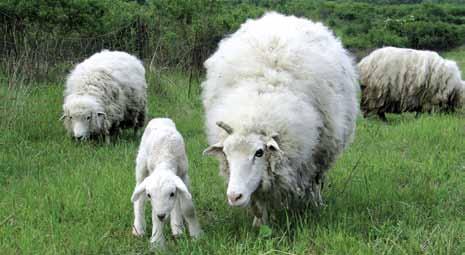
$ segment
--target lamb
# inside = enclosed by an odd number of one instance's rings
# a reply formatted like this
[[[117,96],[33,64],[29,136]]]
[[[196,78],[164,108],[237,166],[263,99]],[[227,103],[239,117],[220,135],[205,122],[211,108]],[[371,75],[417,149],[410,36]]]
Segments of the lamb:
[[[146,196],[150,199],[152,207],[152,235],[150,241],[154,247],[164,247],[165,240],[162,232],[164,223],[170,214],[170,223],[172,232],[174,236],[182,235],[183,225],[183,217],[188,225],[191,237],[197,237],[203,232],[196,217],[191,195],[188,189],[188,163],[183,139],[172,120],[164,118],[158,118],[150,121],[143,134],[136,161],[136,186],[131,199],[134,204],[134,218],[133,233],[136,236],[143,236],[145,232],[144,207]]]
[[[145,77],[145,70],[141,62],[135,57],[124,52],[105,50],[94,55],[77,65],[67,78],[64,95],[63,114],[64,126],[68,133],[77,140],[85,140],[91,137],[105,137],[105,141],[109,143],[111,135],[119,132],[121,128],[133,128],[135,134],[145,123],[147,97],[146,93],[147,87]]]
[[[321,193],[326,173],[340,154],[353,140],[358,109],[356,95],[358,91],[357,75],[353,61],[338,39],[324,25],[305,19],[271,12],[256,20],[248,20],[233,34],[220,42],[218,50],[204,63],[207,70],[206,80],[202,84],[202,95],[206,118],[206,130],[209,146],[203,154],[216,156],[220,162],[220,172],[228,182],[227,195],[230,206],[250,207],[254,216],[253,226],[267,224],[269,211],[281,208],[295,209],[306,206],[320,206],[323,202]]]
[[[461,75],[457,65],[454,61],[444,59],[435,52],[391,47],[386,47],[374,51],[362,60],[358,65],[362,90],[361,108],[365,116],[375,112],[381,119],[386,121],[385,113],[417,112],[417,116],[421,112],[430,112],[434,110],[453,111],[463,106],[465,99],[465,82],[461,80]]]

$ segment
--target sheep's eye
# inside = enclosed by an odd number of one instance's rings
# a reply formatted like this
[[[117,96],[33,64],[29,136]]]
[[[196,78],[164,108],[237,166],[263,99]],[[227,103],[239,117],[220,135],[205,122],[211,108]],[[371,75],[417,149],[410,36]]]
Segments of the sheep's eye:
[[[256,151],[255,156],[256,157],[262,157],[264,153],[262,149],[260,149]]]
[[[72,117],[72,116],[68,116],[68,117],[71,121]]]
[[[170,195],[171,198],[174,197],[175,193],[173,192],[171,192]]]
[[[87,118],[85,119],[90,120],[91,118],[91,116],[87,116]]]
[[[147,197],[150,198],[151,198],[151,196],[148,192],[147,194]]]

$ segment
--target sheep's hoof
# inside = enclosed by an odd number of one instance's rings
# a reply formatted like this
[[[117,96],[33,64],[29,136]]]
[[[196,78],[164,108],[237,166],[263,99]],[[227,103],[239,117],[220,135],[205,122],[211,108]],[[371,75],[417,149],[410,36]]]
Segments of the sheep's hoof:
[[[172,234],[173,238],[176,239],[180,238],[183,234],[183,233],[182,229],[181,231],[173,231]]]
[[[149,246],[150,250],[154,251],[155,250],[165,250],[166,247],[165,244],[164,240],[154,241],[151,240]]]
[[[132,228],[132,234],[137,237],[143,237],[145,235],[145,231],[141,228],[139,228],[139,231],[134,225]]]

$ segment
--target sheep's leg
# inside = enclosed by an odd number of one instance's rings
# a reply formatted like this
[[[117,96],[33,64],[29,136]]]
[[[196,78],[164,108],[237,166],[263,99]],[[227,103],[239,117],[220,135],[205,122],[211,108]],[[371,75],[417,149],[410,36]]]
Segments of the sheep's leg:
[[[138,131],[145,126],[146,116],[146,112],[144,111],[142,111],[138,113],[137,121],[137,125],[135,127],[135,133],[137,136]]]
[[[144,110],[140,112],[139,115],[138,124],[139,122],[139,127],[143,127],[145,125],[146,119],[146,110]]]
[[[108,146],[110,143],[110,131],[107,129],[106,128],[103,132],[103,137],[105,141],[105,142]]]
[[[182,234],[183,228],[183,219],[182,212],[179,200],[177,200],[174,208],[171,213],[170,220],[171,228],[173,236],[177,237],[178,236]]]
[[[378,112],[378,115],[383,122],[387,122],[387,119],[384,112]]]
[[[164,222],[160,221],[157,216],[154,210],[152,210],[152,220],[153,224],[152,229],[152,235],[150,239],[151,246],[154,248],[164,248],[165,246],[165,239],[163,235],[163,230]]]
[[[144,206],[146,198],[145,196],[141,196],[138,200],[134,202],[134,212],[135,218],[134,216],[133,233],[134,235],[139,237],[144,235],[145,233],[146,222],[145,221],[145,213]],[[147,171],[143,162],[145,158],[138,153],[136,160],[136,188],[147,176]]]
[[[187,223],[189,229],[189,233],[191,237],[198,237],[202,234],[202,230],[196,216],[194,207],[192,199],[188,199],[184,197],[180,197],[180,205],[183,217],[184,217]]]
[[[145,225],[146,227],[145,218],[144,206],[145,202],[145,196],[141,196],[138,200],[134,202],[134,213],[135,217],[134,218],[133,231],[133,235],[137,236],[138,237],[145,235]]]
[[[254,227],[259,227],[262,225],[263,225],[267,224],[268,220],[268,214],[266,208],[258,202],[256,202],[252,204],[252,211],[254,215],[253,226]]]
[[[105,134],[105,142],[108,146],[110,143],[110,135],[109,134]]]
[[[135,118],[134,116],[133,125],[133,133],[134,137],[136,137],[138,132],[139,126],[139,122],[138,124],[139,118],[139,114],[141,113],[137,112]]]
[[[105,142],[108,146],[110,143],[110,131],[111,127],[108,125],[107,121],[104,120],[103,125],[103,134],[105,141]]]
[[[368,118],[369,116],[369,115],[368,111],[363,111],[363,116],[364,118]]]
[[[322,173],[318,173],[315,177],[312,183],[311,192],[313,199],[312,198],[315,207],[317,208],[323,206],[324,204],[321,192],[323,188],[325,179],[325,175],[324,172]]]
[[[324,205],[322,195],[321,196],[322,183],[318,183],[316,180],[313,182],[312,189],[314,206],[318,208]]]

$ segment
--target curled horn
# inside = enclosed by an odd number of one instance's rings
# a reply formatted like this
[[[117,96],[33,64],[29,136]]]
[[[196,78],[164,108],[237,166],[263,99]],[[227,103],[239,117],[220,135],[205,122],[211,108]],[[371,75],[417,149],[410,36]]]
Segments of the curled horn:
[[[227,124],[221,121],[217,121],[219,122],[216,122],[217,126],[218,126],[227,132],[229,135],[233,133],[233,131],[232,127],[231,127]]]

